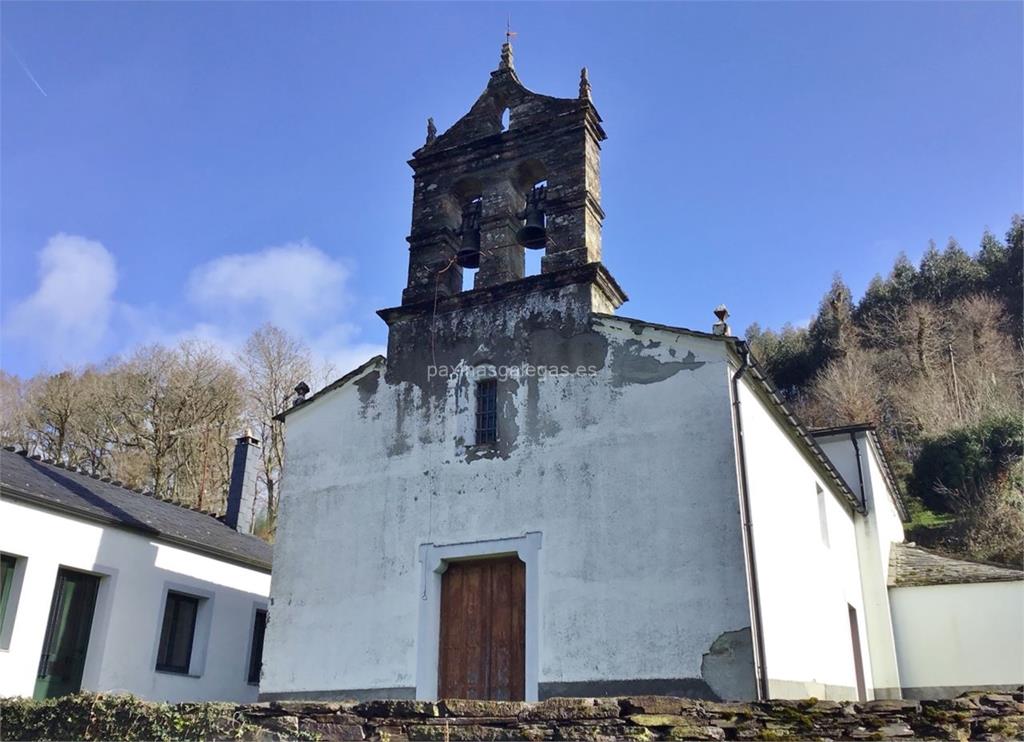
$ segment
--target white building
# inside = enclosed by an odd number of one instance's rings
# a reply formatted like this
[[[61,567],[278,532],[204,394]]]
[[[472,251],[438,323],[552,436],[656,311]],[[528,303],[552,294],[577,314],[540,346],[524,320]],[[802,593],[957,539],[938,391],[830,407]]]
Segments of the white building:
[[[0,454],[0,555],[3,569],[0,596],[0,696],[54,696],[76,691],[129,692],[151,701],[251,701],[256,699],[270,584],[271,546],[253,536],[242,533],[214,517],[5,449]],[[243,436],[237,445],[227,521],[251,525],[253,481],[246,463],[255,440]]]
[[[892,547],[903,541],[899,499],[872,433],[864,427],[810,433],[787,409],[722,316],[710,334],[614,316],[626,297],[601,262],[599,151],[604,136],[584,70],[578,99],[557,99],[534,94],[520,85],[506,45],[501,64],[470,112],[439,137],[430,122],[426,144],[413,155],[414,198],[408,282],[400,306],[379,312],[389,327],[388,358],[378,357],[286,411],[287,457],[275,550],[275,577],[261,698],[537,698],[654,693],[724,699],[813,696],[833,699],[899,697],[910,678],[915,687],[1007,684],[1004,674],[989,672],[934,682],[903,639],[903,613],[891,609],[903,596],[888,590]],[[524,245],[545,247],[539,275],[524,275]],[[1003,641],[1004,623],[977,619],[991,631],[978,641]],[[1023,597],[1020,572],[1006,590]]]
[[[987,687],[1008,688],[1020,686],[1024,680],[1024,585],[1021,571],[942,557],[911,545],[897,544],[892,549],[889,579],[893,626],[904,696],[911,698],[953,697],[965,688]]]

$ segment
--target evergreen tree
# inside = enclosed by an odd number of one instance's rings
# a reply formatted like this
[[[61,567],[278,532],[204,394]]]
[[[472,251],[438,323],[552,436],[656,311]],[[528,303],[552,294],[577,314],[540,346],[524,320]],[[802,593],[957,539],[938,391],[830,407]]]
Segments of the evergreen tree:
[[[916,297],[940,304],[944,304],[965,296],[981,288],[985,277],[985,270],[963,250],[955,239],[951,237],[944,251],[939,252],[932,241],[922,260]]]
[[[877,275],[873,278],[860,302],[856,306],[853,317],[856,324],[862,331],[887,321],[910,305],[913,300],[918,280],[918,271],[902,251],[898,256],[888,277],[884,279]],[[870,335],[868,341],[870,345]]]
[[[820,302],[818,313],[809,328],[809,338],[817,371],[831,361],[844,356],[855,342],[853,319],[854,310],[851,291],[842,279],[840,274],[836,273],[829,289]]]

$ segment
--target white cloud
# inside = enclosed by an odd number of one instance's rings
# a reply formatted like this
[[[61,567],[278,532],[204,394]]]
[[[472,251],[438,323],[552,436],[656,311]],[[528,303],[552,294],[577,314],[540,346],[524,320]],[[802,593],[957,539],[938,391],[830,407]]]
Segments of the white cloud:
[[[305,380],[314,388],[350,371],[373,356],[385,352],[384,346],[358,342],[359,328],[355,324],[337,321],[350,299],[347,283],[350,276],[348,266],[306,241],[299,241],[252,252],[222,256],[199,266],[189,276],[187,295],[190,301],[209,315],[205,321],[188,330],[175,333],[174,338],[198,337],[211,341],[225,349],[242,347],[249,332],[263,322],[269,321],[296,335],[308,344],[313,356],[317,378]]]
[[[261,251],[221,257],[199,266],[191,273],[188,284],[188,295],[191,301],[205,309],[220,312],[235,320],[255,313],[287,330],[301,334],[304,328],[330,321],[347,302],[345,285],[350,273],[343,264],[306,241],[265,248]]]
[[[116,301],[118,274],[115,258],[100,242],[62,233],[52,237],[39,254],[39,284],[33,293],[10,311],[4,336],[22,342],[33,365],[54,368],[103,360],[112,352],[129,353],[136,345],[156,343],[171,346],[193,339],[213,347],[226,359],[233,360],[253,329],[269,320],[308,344],[317,370],[317,378],[305,380],[315,387],[346,373],[386,349],[360,341],[360,328],[354,323],[339,321],[350,300],[347,266],[305,240],[245,253],[227,255],[202,263],[191,271],[184,293],[188,303],[130,304]]]
[[[358,367],[376,355],[385,355],[386,346],[357,342],[358,328],[350,324],[339,324],[329,328],[310,341],[310,346],[314,361],[314,365],[320,377],[312,381],[307,380],[312,387],[326,384]]]
[[[39,284],[32,294],[13,308],[9,316],[6,330],[10,336],[22,339],[39,354],[46,363],[58,365],[75,363],[102,355],[102,346],[108,335],[115,304],[113,296],[119,279],[114,255],[99,242],[81,236],[59,233],[51,238],[39,254]]]

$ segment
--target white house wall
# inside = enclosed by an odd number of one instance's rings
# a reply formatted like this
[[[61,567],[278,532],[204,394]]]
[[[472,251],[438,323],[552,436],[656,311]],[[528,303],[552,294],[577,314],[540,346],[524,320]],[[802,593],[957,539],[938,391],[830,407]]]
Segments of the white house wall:
[[[903,542],[904,535],[900,517],[882,467],[881,455],[866,430],[817,437],[818,442],[855,494],[863,498],[867,509],[866,517],[855,517],[855,524],[863,590],[865,624],[867,628],[866,646],[871,656],[871,676],[869,684],[874,686],[876,697],[899,697],[901,688],[892,624],[888,592],[886,588],[891,544]]]
[[[216,700],[249,702],[257,698],[257,687],[246,683],[254,607],[266,607],[271,575],[152,540],[121,529],[80,520],[6,499],[0,502],[0,550],[19,557],[16,590],[8,607],[9,645],[0,649],[0,696],[32,695],[57,573],[60,567],[98,574],[101,578],[83,678],[83,689],[101,692],[127,691],[149,700],[178,701]],[[161,623],[163,600],[169,587],[207,597],[206,607],[212,610],[207,632],[200,622],[192,655],[204,665],[197,677],[154,671]]]
[[[419,639],[432,566],[420,562],[421,547],[486,550],[481,541],[515,544],[528,533],[536,546],[536,606],[538,627],[536,677],[527,677],[527,698],[643,691],[744,698],[754,694],[747,599],[728,396],[728,367],[723,343],[601,317],[596,330],[580,332],[564,343],[552,329],[535,330],[531,353],[547,352],[538,343],[599,365],[595,375],[499,381],[504,441],[493,458],[476,458],[462,445],[472,430],[472,397],[468,384],[449,381],[447,389],[428,395],[419,383],[389,383],[381,365],[291,414],[287,420],[287,457],[277,535],[271,624],[267,636],[262,697],[430,697],[432,685],[416,681],[436,673],[436,667],[418,668],[434,639],[430,628]],[[460,324],[460,338],[520,337],[511,314],[497,314],[477,328]],[[497,339],[463,355],[467,363],[517,364],[527,359],[503,352]]]
[[[1021,685],[1024,677],[1024,581],[976,583],[899,587],[889,589],[903,692],[907,698],[934,698],[953,697],[971,689],[1011,689]]]
[[[754,383],[747,374],[739,388],[747,464],[753,538],[760,596],[770,696],[784,698],[856,699],[857,690],[848,605],[857,609],[862,650],[867,646],[855,528],[849,505],[832,491],[830,482],[819,475],[801,450],[750,386]],[[823,488],[828,524],[828,546],[821,539],[817,485]],[[870,696],[871,663],[868,651],[861,651]]]

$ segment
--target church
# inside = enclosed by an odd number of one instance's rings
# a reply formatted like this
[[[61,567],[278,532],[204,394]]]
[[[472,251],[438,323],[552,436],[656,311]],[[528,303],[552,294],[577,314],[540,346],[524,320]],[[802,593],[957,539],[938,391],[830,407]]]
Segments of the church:
[[[314,394],[300,383],[293,406],[281,413],[287,441],[260,699],[482,698],[532,701],[557,696],[671,695],[707,699],[940,697],[971,688],[1005,688],[1021,682],[1024,572],[952,560],[903,543],[904,506],[870,425],[810,431],[787,408],[719,306],[705,330],[661,325],[615,314],[628,297],[603,262],[600,154],[605,135],[584,68],[577,97],[557,98],[531,92],[519,81],[507,43],[484,91],[465,115],[442,134],[429,121],[426,142],[411,159],[414,187],[408,277],[399,305],[378,312],[388,327],[387,358],[376,357]],[[539,274],[525,275],[527,250],[542,251]]]

